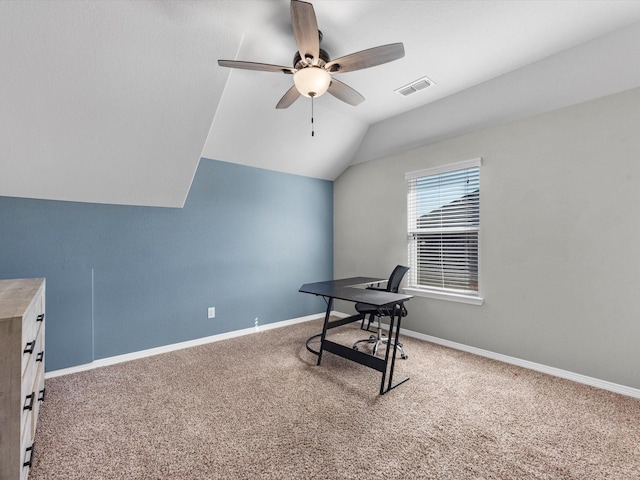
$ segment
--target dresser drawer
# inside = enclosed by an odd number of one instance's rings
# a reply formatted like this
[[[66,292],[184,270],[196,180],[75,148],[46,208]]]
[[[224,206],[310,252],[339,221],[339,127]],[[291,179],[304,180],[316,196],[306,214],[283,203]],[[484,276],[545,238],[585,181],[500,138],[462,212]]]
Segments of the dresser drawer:
[[[33,299],[22,318],[22,328],[23,338],[26,340],[35,337],[38,329],[44,322],[44,317],[43,302],[40,296]]]
[[[42,363],[38,363],[37,371],[34,384],[35,397],[33,407],[32,421],[30,426],[32,435],[31,437],[35,439],[38,416],[40,407],[45,399],[44,374],[44,366]]]
[[[31,308],[29,310],[29,314],[23,317],[22,334],[22,347],[23,351],[22,364],[22,375],[24,375],[30,361],[35,355],[41,351],[41,346],[36,345],[39,336],[44,336],[40,333],[43,329],[44,319],[44,313],[37,313],[36,309]]]
[[[31,464],[33,460],[35,452],[35,448],[31,428],[25,428],[21,431],[20,452],[20,478],[23,479],[27,478]],[[26,412],[26,424],[32,424],[32,417],[33,413],[29,411],[30,412]]]

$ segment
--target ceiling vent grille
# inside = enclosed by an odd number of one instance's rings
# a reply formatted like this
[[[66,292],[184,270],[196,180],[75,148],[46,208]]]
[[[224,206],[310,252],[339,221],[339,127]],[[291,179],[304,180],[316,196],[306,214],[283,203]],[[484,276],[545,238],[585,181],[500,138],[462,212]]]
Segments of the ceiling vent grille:
[[[434,85],[434,82],[426,77],[423,77],[419,79],[394,91],[405,97]]]

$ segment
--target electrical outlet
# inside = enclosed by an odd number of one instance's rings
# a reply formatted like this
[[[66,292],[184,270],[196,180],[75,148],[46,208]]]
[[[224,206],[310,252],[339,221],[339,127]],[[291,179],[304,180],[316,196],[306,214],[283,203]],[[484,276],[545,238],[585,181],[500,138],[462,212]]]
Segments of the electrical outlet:
[[[208,318],[210,319],[215,318],[215,307],[209,307],[208,310]]]

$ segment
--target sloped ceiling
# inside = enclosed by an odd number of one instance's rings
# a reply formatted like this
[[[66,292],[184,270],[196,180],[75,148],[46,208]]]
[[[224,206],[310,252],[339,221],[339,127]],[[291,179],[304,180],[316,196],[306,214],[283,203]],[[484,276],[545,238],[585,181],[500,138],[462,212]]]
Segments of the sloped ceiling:
[[[51,2],[5,0],[0,2],[0,195],[100,203],[179,207],[185,202],[200,156],[333,181],[351,164],[379,158],[393,152],[493,124],[640,86],[640,69],[636,51],[640,40],[640,1],[422,1],[312,1],[324,37],[322,45],[333,58],[378,45],[402,41],[407,55],[399,61],[338,77],[364,95],[367,101],[355,108],[325,94],[314,102],[315,137],[311,137],[311,103],[304,97],[284,111],[273,107],[291,84],[291,76],[218,67],[216,59],[235,59],[289,65],[295,52],[288,0],[200,1],[164,1],[62,0]],[[436,85],[405,98],[393,91],[425,75]]]

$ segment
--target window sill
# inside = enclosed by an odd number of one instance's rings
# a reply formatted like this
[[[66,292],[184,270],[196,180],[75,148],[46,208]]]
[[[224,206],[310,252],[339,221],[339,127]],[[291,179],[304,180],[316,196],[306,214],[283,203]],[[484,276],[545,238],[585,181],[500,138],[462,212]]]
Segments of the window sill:
[[[404,293],[422,297],[437,299],[475,305],[483,305],[483,298],[477,295],[463,294],[432,290],[423,289],[407,287],[403,289]]]

